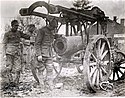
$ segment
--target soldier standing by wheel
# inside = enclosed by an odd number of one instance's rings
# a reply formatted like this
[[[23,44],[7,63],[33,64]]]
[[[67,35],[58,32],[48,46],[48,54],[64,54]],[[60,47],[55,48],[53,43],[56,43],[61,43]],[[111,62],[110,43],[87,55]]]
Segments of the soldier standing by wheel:
[[[7,73],[9,80],[9,82],[15,85],[16,87],[19,83],[20,75],[22,67],[21,62],[21,38],[30,39],[30,36],[20,31],[18,31],[18,28],[19,24],[17,20],[13,20],[11,23],[11,27],[12,26],[11,30],[5,33],[3,41],[5,50],[6,59],[6,63]]]
[[[44,92],[44,81],[46,82],[49,87],[50,90],[54,89],[53,88],[53,78],[54,80],[53,71],[53,67],[52,52],[52,44],[54,40],[55,34],[53,31],[58,27],[58,23],[57,20],[53,19],[52,19],[47,26],[43,27],[43,28],[38,30],[35,43],[36,55],[36,61],[38,62],[36,67],[38,70],[38,78],[36,78],[37,82],[41,84],[39,85],[43,88],[40,89],[43,89]],[[46,68],[46,79],[44,79],[43,74],[43,72]]]

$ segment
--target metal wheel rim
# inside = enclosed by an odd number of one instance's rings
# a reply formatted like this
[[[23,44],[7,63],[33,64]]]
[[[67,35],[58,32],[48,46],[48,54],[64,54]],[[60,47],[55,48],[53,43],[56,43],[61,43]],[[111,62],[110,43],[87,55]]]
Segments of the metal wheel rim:
[[[107,39],[106,38],[103,38],[99,39],[93,42],[88,44],[85,54],[83,65],[85,69],[86,75],[86,83],[87,87],[90,91],[95,92],[99,89],[100,89],[99,84],[104,81],[107,81],[109,76],[111,72],[110,71],[111,64],[110,63],[111,56],[110,47]],[[91,56],[94,60],[95,58],[95,61],[90,63],[91,59],[90,60]],[[107,58],[109,59],[106,59]]]

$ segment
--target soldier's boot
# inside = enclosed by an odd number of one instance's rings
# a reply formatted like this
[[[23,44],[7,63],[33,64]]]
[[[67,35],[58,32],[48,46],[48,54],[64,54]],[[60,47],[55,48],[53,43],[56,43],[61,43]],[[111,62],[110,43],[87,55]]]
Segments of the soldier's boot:
[[[13,81],[12,68],[12,63],[11,65],[9,61],[9,63],[7,62],[6,68],[8,80],[9,80],[9,83],[12,83]]]
[[[16,83],[14,81],[15,75],[12,71],[11,73],[11,70],[7,69],[7,73],[8,79],[9,80],[8,87],[16,87]]]
[[[43,93],[45,92],[45,87],[44,84],[45,86],[44,81],[43,71],[41,71],[39,70],[38,72],[39,84],[40,91]]]
[[[8,79],[10,83],[13,82],[13,77],[11,72],[9,71],[7,71],[7,73]]]
[[[16,86],[14,82],[13,81],[13,77],[11,72],[7,72],[7,76],[9,81],[6,83],[5,84],[3,87],[5,89],[9,89],[11,87],[15,87]]]
[[[47,72],[46,75],[46,82],[49,88],[49,90],[53,90],[54,89],[53,80],[54,80],[53,75],[53,68],[52,64],[48,64],[46,67]]]
[[[18,71],[17,70],[14,82],[17,86],[19,84],[20,74],[22,72]]]

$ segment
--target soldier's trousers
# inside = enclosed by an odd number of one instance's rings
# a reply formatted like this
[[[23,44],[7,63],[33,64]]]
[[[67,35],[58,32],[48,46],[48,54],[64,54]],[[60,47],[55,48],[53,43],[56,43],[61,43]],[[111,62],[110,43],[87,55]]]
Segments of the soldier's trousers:
[[[53,73],[53,62],[52,58],[44,57],[43,58],[43,62],[40,62],[36,61],[38,62],[36,67],[38,70],[38,77],[41,84],[43,84],[43,80],[44,81],[47,83],[48,83],[48,85],[52,86],[53,84],[53,78],[54,80]],[[43,73],[46,69],[46,74],[44,77]]]
[[[8,77],[10,82],[13,82],[17,84],[19,83],[20,76],[21,68],[22,70],[21,60],[21,56],[17,54],[13,55],[7,54],[6,57],[6,64]]]

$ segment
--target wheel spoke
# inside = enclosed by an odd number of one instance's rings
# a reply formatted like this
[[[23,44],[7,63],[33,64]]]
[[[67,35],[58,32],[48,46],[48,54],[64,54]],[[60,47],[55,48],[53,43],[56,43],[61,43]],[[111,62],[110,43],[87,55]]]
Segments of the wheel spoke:
[[[91,64],[90,62],[90,66],[93,66],[97,64],[96,62],[92,62]]]
[[[91,78],[97,69],[96,65],[93,69],[92,67],[92,71],[90,72],[90,76]]]
[[[101,56],[100,53],[101,41],[102,40],[99,40],[98,49],[97,48],[98,52],[98,56],[100,57]]]
[[[101,68],[103,73],[106,74],[107,74],[106,70],[102,67]]]
[[[125,67],[121,67],[121,65],[119,68],[125,69]]]
[[[94,85],[96,81],[97,73],[97,69],[94,73],[93,77],[92,78],[92,84]]]
[[[120,78],[118,72],[119,71],[116,71],[117,77],[118,80]]]
[[[99,78],[101,82],[102,80],[102,71],[103,70],[99,69]]]
[[[125,67],[125,60],[124,59],[120,59],[122,60],[121,65],[124,65]]]
[[[109,50],[106,50],[101,57],[101,60],[103,60],[103,58],[107,55],[108,51]]]
[[[115,80],[115,71],[113,69],[113,80]]]
[[[105,46],[106,43],[103,43],[101,49],[100,54],[101,56],[104,50]]]
[[[119,69],[118,71],[122,74],[125,74]]]
[[[93,57],[96,62],[97,60],[96,56],[92,53],[92,57]]]
[[[97,69],[97,73],[96,82],[97,87],[99,84],[99,69]]]

